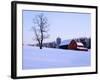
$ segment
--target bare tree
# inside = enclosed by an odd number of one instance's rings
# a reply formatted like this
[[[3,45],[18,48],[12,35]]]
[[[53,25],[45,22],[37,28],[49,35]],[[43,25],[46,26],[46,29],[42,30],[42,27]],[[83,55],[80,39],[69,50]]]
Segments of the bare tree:
[[[39,42],[38,43],[41,50],[43,45],[43,40],[49,37],[49,34],[47,33],[49,29],[48,28],[49,24],[48,26],[48,22],[47,17],[43,16],[45,15],[41,13],[41,14],[35,16],[35,18],[33,20],[34,26],[32,27],[35,35],[35,40]]]

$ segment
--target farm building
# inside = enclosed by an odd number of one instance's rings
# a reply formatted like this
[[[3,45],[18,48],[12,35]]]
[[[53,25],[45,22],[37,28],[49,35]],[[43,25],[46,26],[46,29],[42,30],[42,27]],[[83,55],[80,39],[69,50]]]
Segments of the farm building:
[[[59,48],[64,49],[68,49],[68,45],[69,45],[71,40],[64,40],[60,43]]]
[[[88,49],[84,47],[83,43],[79,42],[75,40],[65,40],[63,41],[62,41],[59,47],[59,48],[64,49],[70,49],[75,50],[88,51]]]

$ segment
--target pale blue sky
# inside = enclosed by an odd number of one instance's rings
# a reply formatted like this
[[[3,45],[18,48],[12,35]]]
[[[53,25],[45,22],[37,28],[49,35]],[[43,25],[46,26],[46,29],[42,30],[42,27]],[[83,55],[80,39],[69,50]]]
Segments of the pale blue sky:
[[[66,13],[60,12],[53,12],[37,11],[33,11],[23,10],[23,43],[25,44],[36,43],[36,41],[33,41],[32,38],[34,37],[34,33],[32,29],[33,24],[33,20],[35,16],[40,14],[41,13],[42,13],[47,17],[49,26],[49,30],[48,32],[50,36],[49,38],[44,41],[44,42],[48,42],[55,41],[57,37],[59,37],[63,40],[71,39],[73,38],[86,37],[90,37],[91,35],[91,14],[83,13],[73,13],[69,12],[71,13],[67,12]]]

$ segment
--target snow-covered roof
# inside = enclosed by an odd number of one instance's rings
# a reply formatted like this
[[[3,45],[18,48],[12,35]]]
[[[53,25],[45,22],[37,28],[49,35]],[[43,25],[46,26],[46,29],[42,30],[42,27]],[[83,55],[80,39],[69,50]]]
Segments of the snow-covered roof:
[[[70,44],[71,40],[63,40],[59,46],[68,45]]]
[[[78,47],[79,46],[83,46],[83,45],[81,42],[77,42]]]
[[[59,46],[68,45],[69,45],[72,40],[63,40],[60,44]],[[75,41],[77,42],[75,43],[79,46],[84,46],[83,43]]]
[[[82,47],[77,47],[77,49],[86,49],[88,48]]]

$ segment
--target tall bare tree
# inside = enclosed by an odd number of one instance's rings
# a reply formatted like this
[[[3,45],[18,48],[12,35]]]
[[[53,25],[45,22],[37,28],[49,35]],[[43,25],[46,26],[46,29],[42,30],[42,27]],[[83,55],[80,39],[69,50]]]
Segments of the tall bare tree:
[[[48,28],[49,24],[48,26],[48,22],[47,17],[43,16],[45,15],[41,13],[41,14],[35,16],[35,18],[33,20],[33,25],[35,26],[32,27],[35,35],[35,39],[38,43],[41,50],[43,45],[43,40],[49,37],[49,34],[47,33],[49,29]]]

